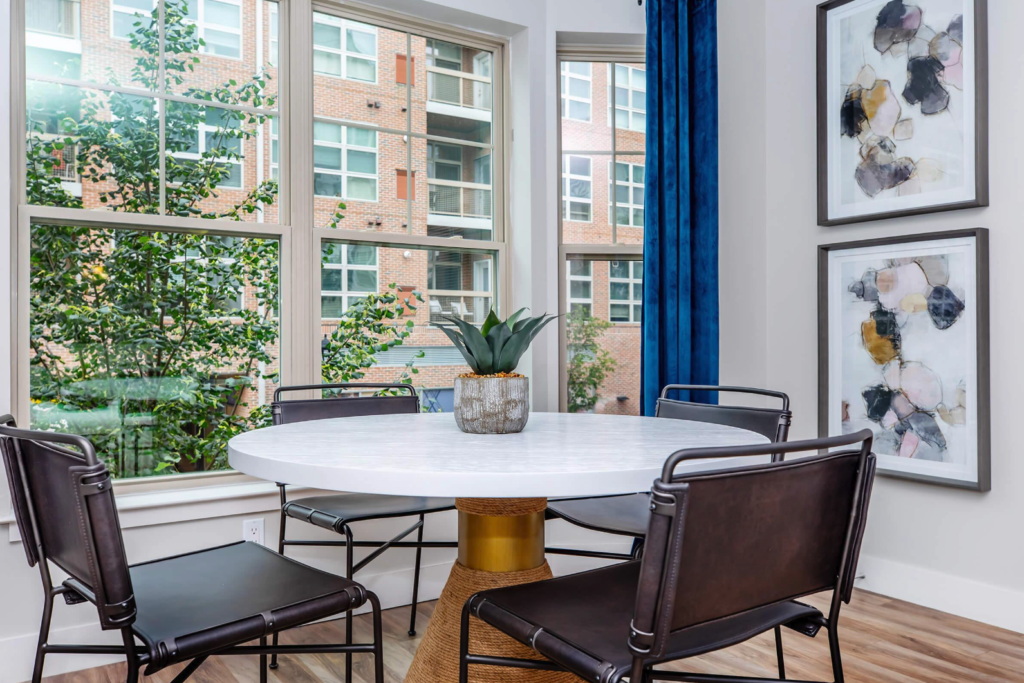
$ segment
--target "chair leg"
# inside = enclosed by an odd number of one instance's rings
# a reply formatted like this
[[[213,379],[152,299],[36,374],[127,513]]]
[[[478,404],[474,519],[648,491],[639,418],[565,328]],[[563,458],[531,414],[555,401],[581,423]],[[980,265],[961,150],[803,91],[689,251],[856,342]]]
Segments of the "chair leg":
[[[260,674],[260,683],[267,683],[268,677],[268,657],[264,652],[259,655],[260,660],[259,664]],[[260,647],[267,647],[267,640],[265,636],[260,638]]]
[[[353,536],[350,528],[347,525],[343,527],[346,540],[346,578],[353,581],[354,569],[354,555]],[[350,610],[346,612],[345,637],[345,644],[348,645],[352,643],[353,639],[353,612]],[[352,653],[345,653],[345,683],[351,683],[352,679]]]
[[[774,629],[776,648],[777,660],[779,676],[779,680],[785,680],[786,676],[785,669],[784,657],[781,627],[777,625]]]
[[[638,560],[642,558],[643,554],[645,539],[643,538],[634,538],[631,550],[631,555],[633,559]]]
[[[371,605],[373,624],[374,644],[374,683],[384,683],[383,635],[381,608],[378,597],[373,593],[368,591],[368,599]]]
[[[44,597],[44,605],[43,612],[37,644],[35,659],[32,677],[32,683],[41,683],[45,657],[46,652],[45,649],[47,642],[52,618],[53,602],[53,595],[51,591],[47,590]]]
[[[840,648],[836,624],[831,623],[828,628],[828,638],[833,671],[834,683],[844,683],[844,676],[841,658]]]
[[[278,554],[285,555],[285,520],[289,519],[285,512],[285,506],[281,507],[281,531],[278,536]],[[270,669],[274,669],[278,668],[278,655],[276,652],[270,655]],[[278,646],[278,632],[274,631],[273,636],[271,641],[274,647]],[[282,489],[282,501],[285,498],[284,489]]]
[[[644,683],[645,676],[644,673],[644,660],[638,657],[634,657],[633,659],[630,677],[630,683]]]
[[[422,547],[416,547],[415,562],[413,584],[413,589],[411,605],[410,624],[408,634],[411,638],[416,635],[416,621],[418,601],[418,593],[420,577]],[[421,513],[419,517],[421,526],[418,531],[417,538],[417,543],[422,543],[423,539],[423,526],[425,515]]]
[[[463,607],[460,624],[459,659],[459,683],[468,683],[468,661],[469,635],[469,619],[470,615],[469,604],[469,600]]]
[[[126,652],[127,666],[126,683],[137,683],[139,678],[139,669],[140,671],[139,659],[136,653],[136,647],[133,633],[129,627],[122,630],[122,636]]]

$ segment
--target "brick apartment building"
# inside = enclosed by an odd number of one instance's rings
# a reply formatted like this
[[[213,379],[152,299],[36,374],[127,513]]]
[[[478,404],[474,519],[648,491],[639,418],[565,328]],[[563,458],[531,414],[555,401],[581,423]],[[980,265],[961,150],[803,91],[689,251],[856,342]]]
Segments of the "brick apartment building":
[[[346,204],[338,229],[490,240],[493,228],[491,155],[492,129],[492,58],[488,52],[316,13],[313,26],[315,226],[331,227],[340,201]],[[395,380],[417,354],[415,384],[448,409],[453,377],[466,369],[460,355],[430,323],[450,314],[480,323],[493,303],[498,275],[490,254],[339,244],[326,256],[321,275],[321,333],[327,336],[350,304],[370,291],[386,291],[392,283],[402,292],[419,291],[426,302],[406,315],[416,325],[403,346],[378,355],[379,364],[365,378],[372,381]],[[153,12],[153,0],[30,0],[27,4],[27,72],[134,87],[132,71],[138,57],[127,37]],[[189,0],[186,21],[194,23],[203,42],[199,66],[174,87],[175,94],[246,81],[262,70],[268,77],[265,94],[277,94],[280,26],[277,4],[269,0]],[[591,262],[589,274],[575,273],[565,289],[572,307],[583,306],[612,323],[602,342],[618,360],[618,368],[600,390],[599,412],[637,412],[639,341],[639,264]],[[577,187],[565,209],[566,241],[611,242],[610,156],[570,157],[564,187]],[[642,112],[622,104],[620,92],[616,107],[616,148],[642,152],[635,158],[620,157],[616,165],[619,221],[618,242],[642,241],[643,145]],[[276,118],[254,127],[253,139],[233,142],[244,159],[230,165],[230,176],[201,207],[221,211],[237,204],[256,186],[279,175],[281,149]],[[564,109],[564,149],[610,149],[608,64],[586,65],[586,81],[589,103],[574,86],[571,109]],[[54,171],[87,208],[103,208],[98,198],[104,183],[81,183],[70,147]],[[221,113],[210,108],[191,148],[177,157],[203,153],[216,134]],[[47,120],[45,104],[32,116],[50,135],[59,133],[57,117]],[[276,202],[245,219],[278,222]],[[619,65],[636,79],[624,103],[642,91],[642,70]],[[36,84],[36,100],[46,102],[53,84]],[[456,141],[443,143],[402,134],[406,130]],[[253,306],[251,293],[244,293],[238,305]],[[589,198],[578,197],[589,182]]]

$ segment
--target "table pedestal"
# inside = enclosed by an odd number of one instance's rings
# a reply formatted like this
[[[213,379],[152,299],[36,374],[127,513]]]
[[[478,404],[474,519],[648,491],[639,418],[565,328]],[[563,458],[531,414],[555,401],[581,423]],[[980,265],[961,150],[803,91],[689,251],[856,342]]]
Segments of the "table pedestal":
[[[462,608],[470,595],[483,590],[538,581],[553,577],[544,555],[544,514],[547,499],[473,499],[461,498],[456,501],[459,517],[459,557],[441,594],[430,622],[405,679],[406,683],[454,683],[458,681],[459,639]],[[531,649],[473,617],[470,626],[470,653],[520,658],[543,659]],[[577,679],[570,674],[545,671],[471,665],[469,669],[470,683],[569,683]]]

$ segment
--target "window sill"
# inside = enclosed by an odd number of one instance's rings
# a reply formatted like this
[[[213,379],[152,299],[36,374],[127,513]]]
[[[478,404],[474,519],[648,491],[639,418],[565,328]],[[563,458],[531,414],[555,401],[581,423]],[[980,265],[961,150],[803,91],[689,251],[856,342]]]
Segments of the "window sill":
[[[279,493],[276,484],[267,481],[252,480],[219,483],[214,485],[132,492],[119,485],[116,489],[116,499],[121,528],[126,529],[237,515],[276,512],[280,504]],[[22,538],[12,512],[0,519],[0,524],[7,524],[10,543],[21,542]],[[303,487],[289,487],[289,495],[310,490]]]

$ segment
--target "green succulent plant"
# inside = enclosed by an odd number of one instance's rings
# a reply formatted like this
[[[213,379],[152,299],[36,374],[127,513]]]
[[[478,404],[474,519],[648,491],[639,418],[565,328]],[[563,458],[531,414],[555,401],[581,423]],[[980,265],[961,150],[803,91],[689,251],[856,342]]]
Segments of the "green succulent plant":
[[[558,317],[545,314],[538,317],[521,318],[524,307],[504,321],[500,320],[492,308],[480,329],[474,325],[458,318],[445,316],[453,325],[437,325],[461,353],[474,373],[478,375],[488,375],[513,372],[530,344],[545,325]]]

